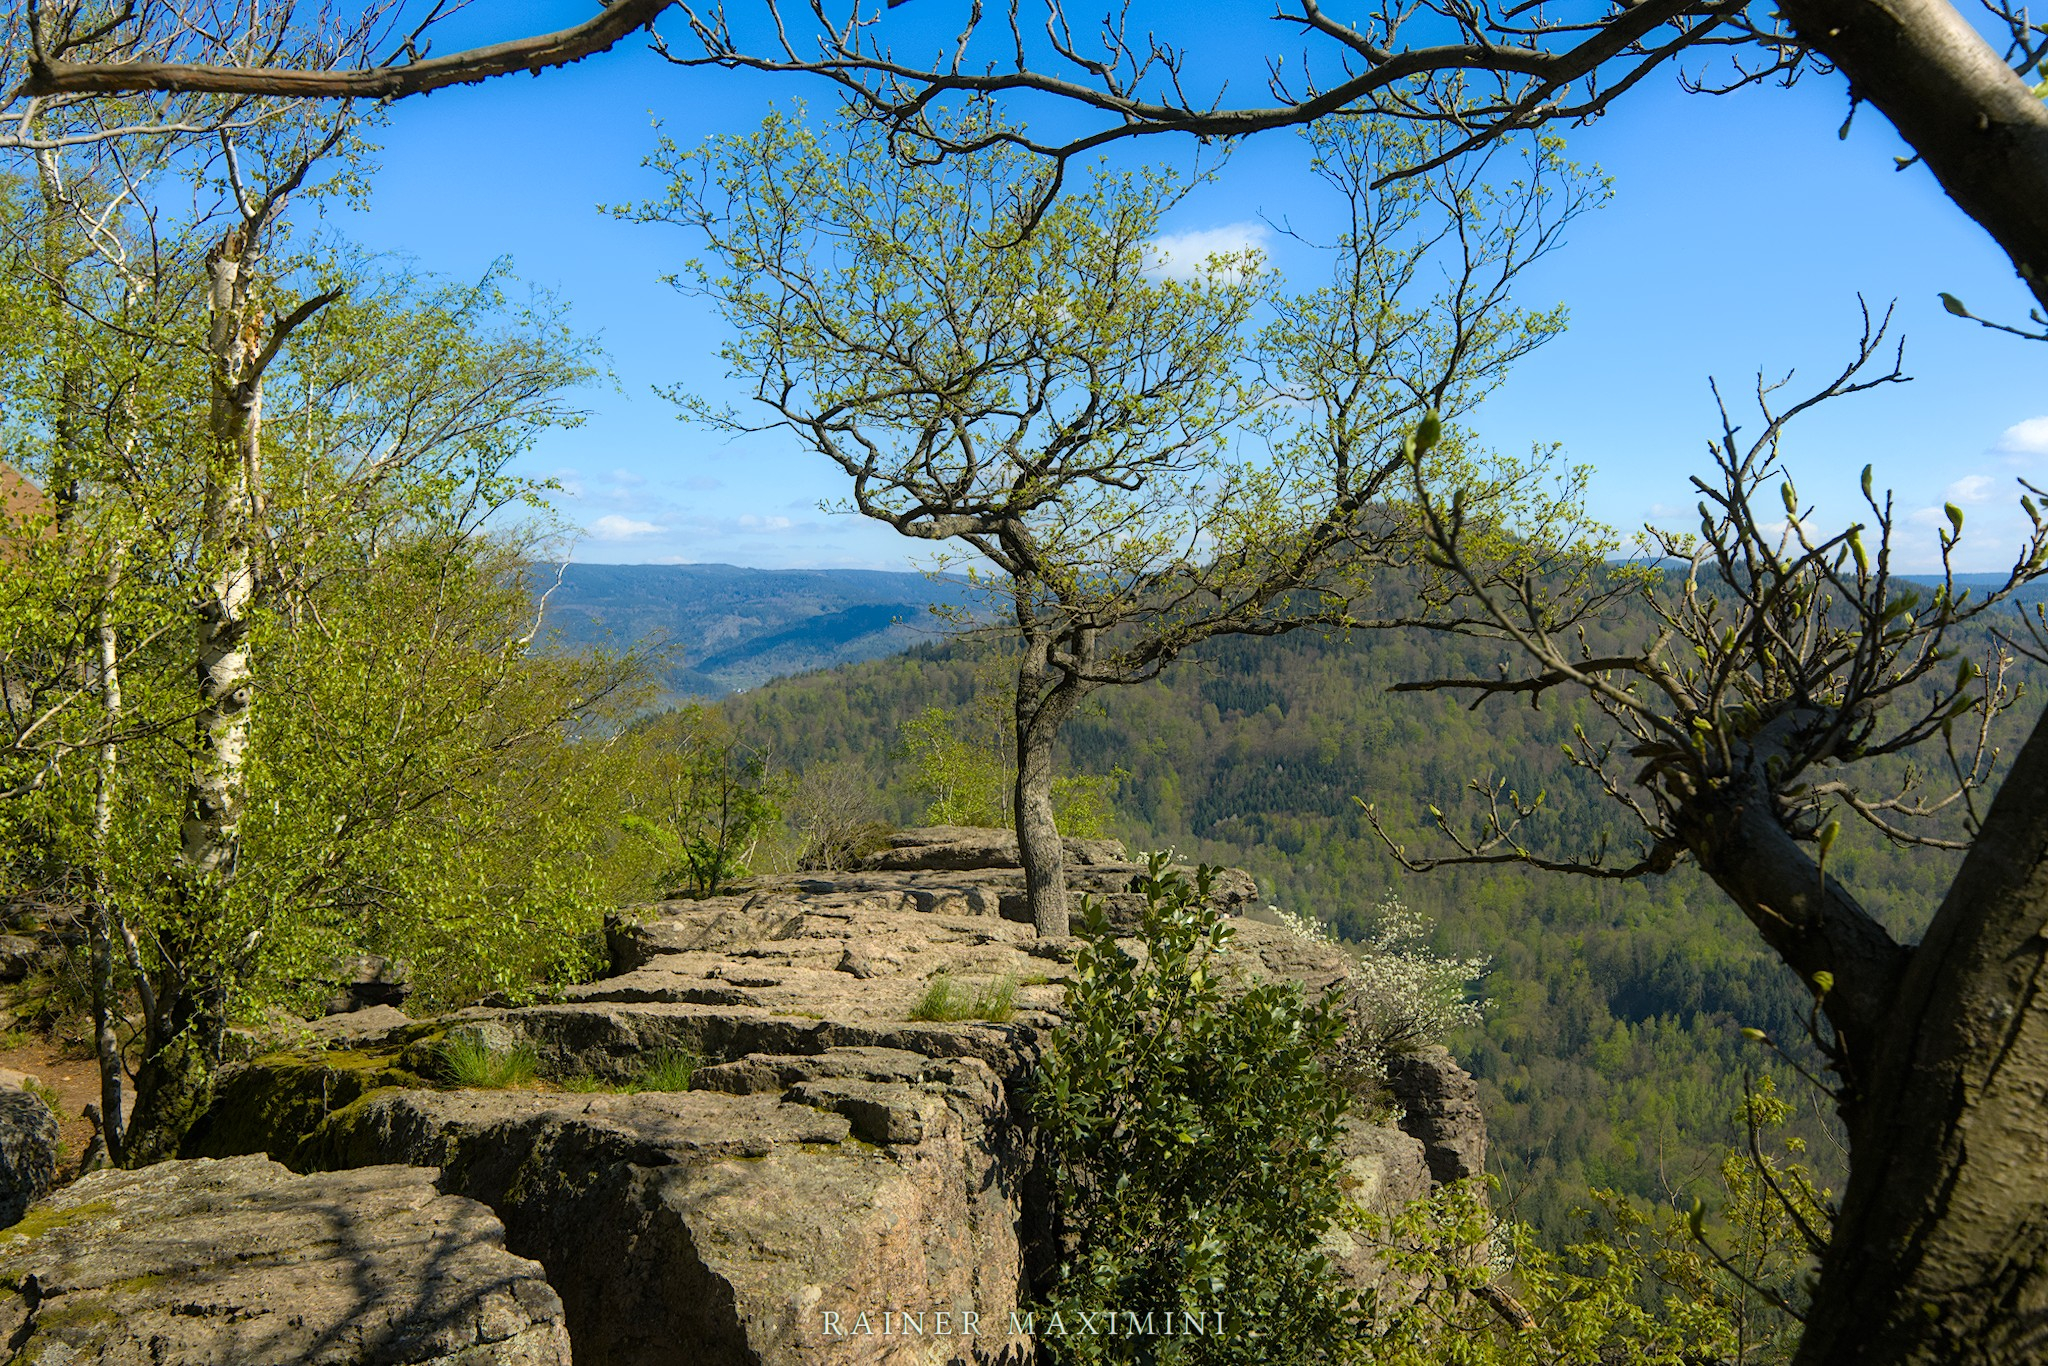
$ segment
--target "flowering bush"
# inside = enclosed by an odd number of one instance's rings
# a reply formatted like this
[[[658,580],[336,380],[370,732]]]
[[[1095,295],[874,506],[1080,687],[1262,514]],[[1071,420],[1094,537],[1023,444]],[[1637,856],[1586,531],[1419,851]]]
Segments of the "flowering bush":
[[[1390,892],[1375,908],[1373,931],[1363,943],[1342,946],[1352,959],[1344,994],[1350,1028],[1347,1045],[1374,1074],[1381,1058],[1443,1041],[1451,1032],[1478,1024],[1483,1007],[1469,989],[1491,966],[1488,958],[1457,959],[1439,956],[1430,950],[1430,918],[1411,910]],[[1273,909],[1283,928],[1312,943],[1339,943],[1325,925],[1309,916]]]

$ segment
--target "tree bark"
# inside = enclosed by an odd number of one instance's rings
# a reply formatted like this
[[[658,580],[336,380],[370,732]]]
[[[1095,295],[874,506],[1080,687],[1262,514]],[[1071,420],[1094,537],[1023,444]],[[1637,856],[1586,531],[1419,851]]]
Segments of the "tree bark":
[[[138,1074],[136,1102],[125,1144],[124,1164],[133,1167],[177,1157],[183,1138],[211,1102],[213,1075],[219,1064],[225,1033],[225,996],[218,974],[208,973],[163,994],[161,1013],[151,1020],[146,1036],[143,1062]],[[172,945],[170,952],[198,955],[197,945]]]
[[[1051,661],[1051,640],[1028,637],[1019,662],[1015,707],[1017,764],[1013,796],[1020,860],[1024,869],[1028,902],[1039,937],[1061,937],[1070,933],[1070,911],[1062,841],[1055,816],[1052,795],[1054,777],[1053,746],[1060,728],[1082,696],[1083,686],[1071,673],[1060,676]]]
[[[1909,955],[1782,826],[1763,778],[1746,776],[1676,807],[1674,825],[1703,870],[1749,919],[1772,950],[1811,988],[1815,973],[1827,972],[1835,979],[1821,1006],[1836,1034],[1838,1069],[1845,1084],[1845,1114],[1854,1108],[1856,1096],[1889,1027],[1898,983]]]
[[[43,204],[41,243],[49,319],[47,341],[57,359],[57,389],[52,420],[52,465],[46,493],[52,502],[58,527],[64,526],[75,513],[79,494],[78,456],[82,384],[74,343],[74,330],[68,290],[72,265],[61,225],[66,221],[58,165],[54,154],[46,152],[37,156],[38,178]]]
[[[298,98],[389,99],[522,71],[535,74],[605,51],[631,33],[649,26],[674,0],[611,0],[594,16],[571,28],[437,57],[425,57],[402,64],[349,69],[310,70],[287,66],[249,67],[147,62],[77,64],[37,54],[31,57],[24,92],[32,95],[132,93],[146,91],[182,91],[245,95],[266,94]]]
[[[2036,96],[1949,0],[1784,0],[1780,7],[1800,39],[1843,71],[1853,97],[1879,109],[1923,160],[1951,199],[2004,249],[2038,301],[2048,307],[2048,103]]]
[[[213,307],[209,344],[213,361],[208,463],[201,532],[201,557],[212,578],[196,609],[197,638],[195,662],[200,708],[196,725],[196,754],[188,779],[181,830],[182,860],[188,879],[217,886],[232,881],[239,849],[239,820],[253,701],[253,681],[246,639],[256,584],[251,509],[259,466],[261,376],[255,371],[262,320],[251,316],[248,282],[243,278],[243,238],[232,230],[209,259]]]
[[[1796,1366],[1999,1366],[2048,1360],[2048,999],[2042,991],[2048,948],[2048,725],[2042,725],[2022,748],[1940,909],[1902,976],[1868,1084],[1869,1102],[1851,1122],[1852,1169]]]
[[[1020,724],[1018,743],[1018,762],[1014,793],[1018,844],[1034,926],[1039,937],[1060,937],[1070,933],[1070,917],[1062,841],[1056,822],[1051,795],[1053,772],[1052,735],[1037,728],[1027,732]]]

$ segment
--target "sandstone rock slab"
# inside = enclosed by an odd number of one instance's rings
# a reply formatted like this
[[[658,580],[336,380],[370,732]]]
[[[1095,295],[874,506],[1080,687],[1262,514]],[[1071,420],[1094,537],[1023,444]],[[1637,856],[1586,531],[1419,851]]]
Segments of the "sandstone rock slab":
[[[888,837],[888,847],[867,856],[861,863],[864,869],[896,871],[936,871],[1022,867],[1014,830],[976,827],[936,826],[899,831]],[[1062,840],[1067,863],[1080,865],[1127,862],[1124,846],[1119,841],[1066,838]]]
[[[307,1159],[323,1166],[395,1161],[439,1164],[445,1184],[490,1204],[505,1222],[512,1249],[541,1261],[562,1296],[579,1354],[610,1366],[822,1366],[887,1361],[897,1342],[849,1342],[825,1334],[823,1312],[918,1306],[975,1312],[1003,1325],[1022,1285],[1013,1140],[994,1108],[1000,1093],[986,1067],[961,1063],[963,1085],[842,1079],[805,1083],[822,1089],[807,1104],[786,1103],[780,1095],[701,1091],[628,1095],[381,1091],[332,1116]],[[995,1361],[1019,1344],[959,1335],[916,1361]],[[842,1060],[837,1071],[910,1077],[928,1069],[924,1058]],[[892,1145],[861,1138],[864,1126]]]
[[[13,934],[0,934],[0,982],[19,982],[36,968],[42,959],[42,946],[37,940]]]
[[[1388,1088],[1405,1112],[1402,1127],[1422,1141],[1432,1177],[1440,1185],[1482,1175],[1485,1166],[1486,1132],[1475,1080],[1461,1069],[1444,1046],[1434,1045],[1409,1053],[1392,1055],[1387,1061]]]
[[[15,1347],[15,1360],[120,1366],[219,1366],[223,1363],[304,1363],[308,1366],[570,1366],[560,1301],[535,1264],[506,1252],[499,1222],[482,1204],[438,1191],[432,1169],[390,1166],[302,1177],[261,1156],[232,1159],[170,1162],[139,1170],[93,1172],[40,1206],[10,1235],[0,1235],[0,1281],[14,1289],[0,1301],[0,1336]]]

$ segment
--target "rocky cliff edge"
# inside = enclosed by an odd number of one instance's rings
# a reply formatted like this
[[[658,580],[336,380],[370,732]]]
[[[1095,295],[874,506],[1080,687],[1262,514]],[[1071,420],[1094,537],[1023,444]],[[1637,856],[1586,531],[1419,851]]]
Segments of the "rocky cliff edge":
[[[299,1050],[255,1057],[224,1076],[217,1104],[192,1141],[194,1157],[264,1153],[302,1173],[431,1168],[437,1191],[487,1208],[503,1226],[503,1251],[542,1268],[583,1366],[1027,1362],[1033,1345],[1011,1320],[1039,1252],[1048,1194],[1036,1186],[1020,1089],[1053,1027],[1078,941],[1036,939],[1023,912],[1022,878],[1006,831],[907,831],[858,871],[758,879],[719,897],[630,908],[611,923],[612,974],[551,1004],[409,1020],[388,1006],[334,1016],[302,1031]],[[1398,1060],[1390,1076],[1403,1116],[1397,1126],[1351,1125],[1346,1150],[1354,1199],[1382,1214],[1482,1166],[1485,1140],[1470,1081],[1440,1048]],[[1345,971],[1338,951],[1241,919],[1235,946],[1250,970],[1328,987]],[[441,1049],[461,1038],[538,1061],[538,1089],[458,1090],[436,1081]],[[1140,868],[1111,842],[1070,842],[1073,891],[1096,896],[1128,924],[1143,902],[1129,887]],[[914,1022],[913,1009],[941,974],[968,988],[1014,982],[1014,1010],[1006,1021]],[[641,1090],[649,1059],[684,1052],[703,1060],[686,1091]],[[1340,1238],[1331,1249],[1360,1283],[1379,1284],[1386,1274],[1372,1251]],[[1250,877],[1228,872],[1211,894],[1232,910],[1257,901]]]

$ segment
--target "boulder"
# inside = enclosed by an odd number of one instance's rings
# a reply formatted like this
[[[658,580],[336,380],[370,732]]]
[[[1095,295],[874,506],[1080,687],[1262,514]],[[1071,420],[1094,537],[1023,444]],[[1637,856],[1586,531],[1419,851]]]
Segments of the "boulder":
[[[1366,1215],[1383,1226],[1409,1204],[1428,1195],[1432,1184],[1422,1141],[1400,1130],[1354,1118],[1347,1120],[1338,1146],[1344,1158],[1343,1185],[1350,1200]],[[1395,1292],[1396,1277],[1384,1258],[1384,1247],[1368,1233],[1333,1227],[1323,1240],[1323,1250],[1355,1289],[1385,1298]]]
[[[39,1097],[23,1089],[0,1089],[0,1229],[18,1223],[32,1203],[42,1197],[54,1186],[60,1133],[56,1117]]]
[[[1444,1047],[1432,1045],[1413,1052],[1393,1055],[1387,1061],[1387,1079],[1392,1096],[1405,1112],[1400,1126],[1423,1143],[1431,1177],[1440,1185],[1484,1174],[1486,1132],[1475,1080],[1462,1070]]]
[[[534,1263],[506,1252],[499,1220],[476,1201],[439,1193],[431,1168],[382,1166],[303,1177],[259,1156],[170,1162],[134,1171],[92,1172],[33,1211],[0,1245],[0,1332],[20,1360],[87,1365],[219,1366],[223,1363],[303,1363],[307,1366],[570,1366],[561,1302]]]
[[[854,1059],[823,1058],[818,1078],[804,1078],[800,1059],[763,1060],[752,1070],[769,1081],[762,1090],[580,1095],[515,1092],[381,1091],[332,1116],[301,1157],[324,1167],[396,1161],[444,1163],[444,1184],[491,1205],[505,1222],[512,1250],[538,1259],[561,1294],[579,1355],[614,1366],[825,1366],[884,1361],[889,1340],[848,1341],[828,1331],[828,1318],[912,1307],[980,1316],[994,1331],[933,1334],[915,1361],[984,1362],[1020,1358],[1004,1331],[1022,1282],[1015,1152],[993,1073],[967,1061],[934,1072],[926,1059],[864,1050]]]
[[[867,871],[958,871],[995,868],[1022,869],[1014,830],[982,827],[936,826],[899,831],[888,837],[888,847],[868,855],[859,866]],[[1068,864],[1084,866],[1128,861],[1124,846],[1118,841],[1065,838],[1062,842]]]
[[[18,935],[0,934],[0,982],[17,982],[27,976],[40,963],[42,948],[36,940]]]

